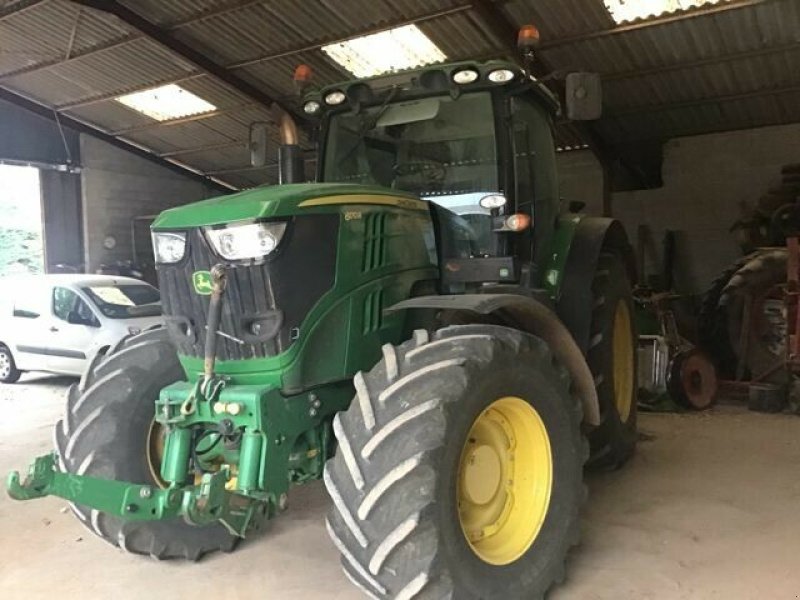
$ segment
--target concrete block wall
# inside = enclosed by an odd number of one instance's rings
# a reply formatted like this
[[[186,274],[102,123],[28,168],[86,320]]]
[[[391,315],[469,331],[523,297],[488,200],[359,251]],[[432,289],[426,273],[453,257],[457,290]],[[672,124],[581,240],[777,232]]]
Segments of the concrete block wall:
[[[666,230],[676,230],[676,290],[683,294],[702,293],[717,274],[741,254],[728,228],[740,215],[740,203],[752,205],[770,186],[780,183],[780,169],[784,164],[800,162],[800,124],[796,124],[672,139],[664,145],[663,188],[617,193],[613,194],[613,215],[622,221],[635,245],[639,226],[645,225],[652,243],[647,245],[645,267],[647,273],[659,273],[661,257],[661,241]],[[559,154],[558,158],[563,198],[588,201],[590,214],[601,214],[602,170],[589,151]]]
[[[130,260],[132,256],[131,223],[134,217],[157,214],[164,209],[218,195],[202,183],[188,178],[89,136],[81,135],[83,225],[84,233],[84,258],[88,272],[93,272],[102,263],[111,263],[118,260]],[[103,243],[109,236],[114,238],[116,245],[109,250]]]

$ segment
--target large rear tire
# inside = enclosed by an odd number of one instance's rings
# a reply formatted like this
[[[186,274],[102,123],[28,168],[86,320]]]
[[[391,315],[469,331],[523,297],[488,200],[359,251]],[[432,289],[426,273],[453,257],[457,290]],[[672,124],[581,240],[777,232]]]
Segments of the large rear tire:
[[[588,434],[591,448],[590,466],[601,468],[618,468],[632,456],[635,450],[637,439],[637,336],[635,328],[631,285],[625,265],[618,254],[602,253],[592,285],[594,300],[587,362],[593,374],[598,395],[601,423]]]
[[[581,477],[589,448],[581,433],[582,408],[579,399],[570,393],[570,377],[541,339],[512,329],[487,324],[445,327],[430,340],[426,331],[416,331],[413,339],[399,346],[384,345],[383,358],[369,373],[355,375],[356,396],[350,408],[334,418],[334,430],[340,445],[337,454],[326,464],[325,483],[334,503],[327,521],[328,531],[342,555],[343,568],[347,576],[371,597],[407,599],[457,598],[461,599],[542,598],[553,584],[563,579],[566,553],[579,539],[579,510],[586,493]]]
[[[787,250],[780,248],[763,251],[750,257],[730,278],[720,297],[720,305],[727,319],[725,334],[735,353],[737,362],[742,360],[740,345],[743,327],[748,327],[746,355],[743,360],[746,373],[755,378],[774,383],[785,383],[787,379],[786,371],[782,368],[785,360],[787,323],[781,287],[786,283],[787,271]],[[749,323],[745,323],[745,306],[750,301]]]
[[[749,257],[742,257],[725,269],[714,279],[703,297],[698,317],[698,345],[713,361],[722,377],[731,378],[735,377],[737,360],[735,345],[731,343],[728,327],[728,318],[726,308],[720,305],[720,300],[724,290],[735,273],[747,263]]]
[[[154,474],[160,470],[150,450],[154,429],[155,400],[162,388],[183,378],[183,371],[165,329],[156,329],[128,338],[104,355],[97,355],[80,382],[69,389],[65,417],[56,424],[54,433],[56,450],[62,469],[72,473],[142,484],[159,485]],[[128,521],[84,506],[72,505],[73,511],[85,526],[102,539],[131,553],[149,555],[158,559],[180,558],[196,560],[208,552],[233,550],[237,539],[220,524],[199,527],[190,525],[179,519],[159,521]]]

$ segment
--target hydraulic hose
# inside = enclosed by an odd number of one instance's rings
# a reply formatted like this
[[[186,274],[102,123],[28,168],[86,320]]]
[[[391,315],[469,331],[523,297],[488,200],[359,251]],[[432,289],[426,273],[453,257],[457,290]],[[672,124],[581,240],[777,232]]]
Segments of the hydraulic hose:
[[[216,355],[217,333],[220,324],[223,302],[223,298],[227,280],[227,276],[224,265],[218,264],[213,266],[210,272],[212,280],[212,290],[209,307],[209,312],[204,352],[204,384],[206,384],[213,378]]]

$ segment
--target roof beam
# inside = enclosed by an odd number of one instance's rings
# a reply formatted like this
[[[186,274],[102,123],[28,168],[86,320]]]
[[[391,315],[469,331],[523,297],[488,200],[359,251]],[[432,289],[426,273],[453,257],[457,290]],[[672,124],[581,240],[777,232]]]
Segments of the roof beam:
[[[359,36],[369,35],[404,24],[425,22],[471,10],[473,5],[469,3],[447,9],[426,13],[407,19],[398,19],[383,23],[377,27],[353,33],[344,38],[340,37],[327,39],[319,42],[291,47],[274,53],[225,65],[224,68],[231,70],[241,69],[245,67],[318,49],[325,45],[332,44]],[[121,93],[114,92],[63,104],[57,107],[58,111],[71,109],[114,99]],[[197,78],[203,75],[202,71],[197,71],[178,78],[172,78],[149,86],[171,83],[179,83]],[[23,74],[39,69],[35,66],[0,76],[0,81],[16,74]],[[113,48],[117,44],[111,44],[97,50],[103,50]],[[70,60],[77,60],[87,54],[75,56]],[[54,66],[63,62],[54,63],[47,66]],[[194,24],[195,20],[185,22]],[[140,39],[136,36],[130,39]]]
[[[206,73],[221,81],[245,96],[267,107],[277,106],[290,114],[295,112],[289,107],[283,105],[274,98],[238,76],[223,66],[211,60],[207,56],[174,37],[164,28],[151,22],[115,0],[72,0],[81,5],[98,10],[104,11],[115,16],[129,26],[137,30],[149,39],[163,46]]]
[[[697,60],[680,62],[658,66],[646,69],[636,69],[627,71],[611,72],[601,74],[604,81],[615,81],[652,76],[677,71],[688,70],[706,66],[723,64],[751,58],[764,57],[800,49],[800,41],[793,42],[765,48],[715,56]]]
[[[104,51],[123,46],[137,40],[145,40],[146,36],[140,33],[132,33],[98,44],[78,53],[69,55],[66,59],[60,57],[17,69],[0,75],[0,80],[48,69],[52,67],[70,63]],[[170,32],[192,24],[222,15],[259,3],[264,0],[241,0],[231,4],[207,11],[199,15],[164,26]],[[50,0],[30,0],[29,4],[34,5]],[[0,10],[0,21],[4,15]]]
[[[235,188],[205,174],[187,167],[175,161],[159,157],[154,153],[138,145],[115,136],[99,127],[71,117],[63,115],[56,117],[56,112],[50,107],[0,86],[0,99],[20,107],[39,116],[62,125],[79,133],[90,135],[109,144],[157,164],[181,175],[201,182],[223,192],[229,192]]]
[[[49,0],[22,0],[0,8],[0,21],[5,19],[22,13]]]
[[[179,149],[159,153],[158,156],[165,158],[190,154],[202,153],[202,152],[219,150],[237,148],[248,148],[248,142],[244,141],[231,141],[189,148]]]
[[[782,2],[787,0],[731,0],[723,3],[703,6],[677,13],[673,13],[651,18],[642,19],[607,29],[570,36],[542,43],[540,49],[546,50],[591,40],[608,37],[645,29],[667,25],[689,19],[709,16],[770,3]]]
[[[690,108],[711,104],[728,102],[768,96],[775,96],[792,93],[800,93],[800,85],[762,89],[739,93],[710,97],[701,98],[668,104],[657,104],[636,106],[611,112],[605,116],[609,118],[619,118],[635,114],[660,112]]]
[[[327,45],[339,43],[357,37],[362,37],[404,25],[421,23],[465,12],[474,9],[474,1],[448,8],[421,14],[415,17],[407,18],[398,18],[383,22],[378,26],[363,30],[353,32],[344,37],[329,38],[323,41],[295,46],[273,53],[241,61],[227,65],[228,69],[238,69],[249,66],[310,51],[317,50]]]

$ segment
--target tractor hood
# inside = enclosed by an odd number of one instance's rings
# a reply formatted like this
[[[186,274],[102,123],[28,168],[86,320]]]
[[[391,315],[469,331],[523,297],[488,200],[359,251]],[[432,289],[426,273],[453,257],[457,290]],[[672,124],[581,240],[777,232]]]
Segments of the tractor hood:
[[[331,204],[345,204],[346,200],[342,202],[314,202],[318,199],[346,196],[354,196],[354,203],[361,203],[357,198],[371,197],[376,200],[383,196],[384,203],[419,209],[426,205],[416,197],[405,192],[379,187],[350,184],[320,183],[310,183],[261,187],[231,195],[223,196],[186,205],[164,211],[157,218],[152,225],[152,229],[180,229],[229,223],[238,221],[264,219],[290,216]]]

